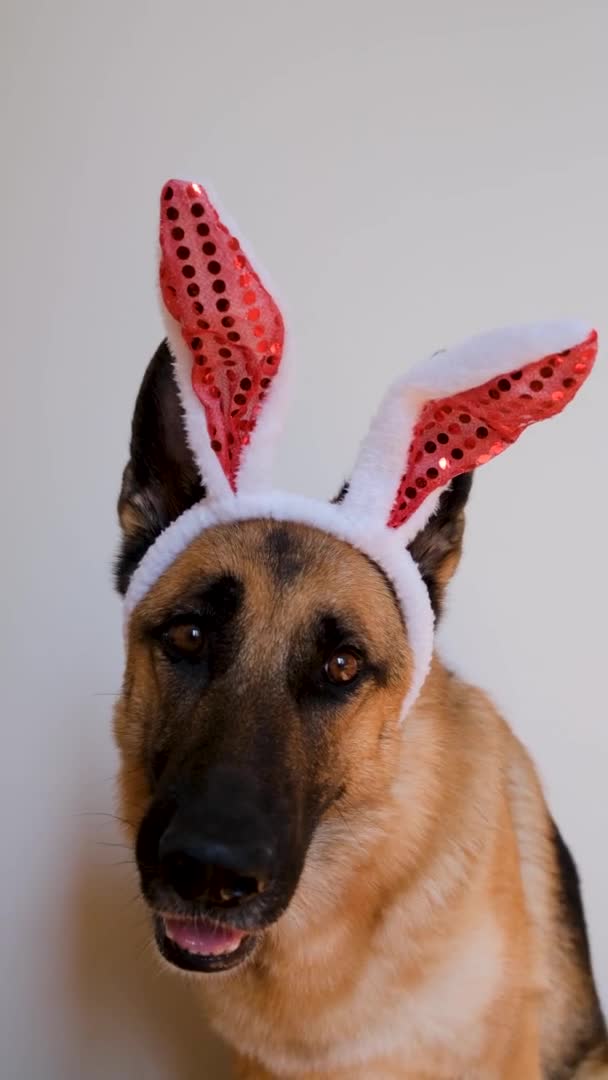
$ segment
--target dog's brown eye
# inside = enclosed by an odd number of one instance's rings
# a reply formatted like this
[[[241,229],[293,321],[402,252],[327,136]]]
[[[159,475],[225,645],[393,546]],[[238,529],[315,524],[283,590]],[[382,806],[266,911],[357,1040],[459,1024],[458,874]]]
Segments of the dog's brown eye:
[[[339,684],[349,683],[359,674],[360,662],[357,656],[350,652],[346,651],[337,651],[325,665],[325,672],[328,678],[332,683]]]
[[[204,644],[204,635],[200,626],[196,623],[179,623],[166,630],[164,636],[165,644],[172,653],[186,657],[194,658],[201,652]]]

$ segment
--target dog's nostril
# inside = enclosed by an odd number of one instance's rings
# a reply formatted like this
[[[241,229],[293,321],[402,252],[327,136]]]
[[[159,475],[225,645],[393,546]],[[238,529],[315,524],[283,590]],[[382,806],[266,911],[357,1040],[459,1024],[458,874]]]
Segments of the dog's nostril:
[[[185,851],[177,851],[165,855],[161,860],[163,875],[181,897],[187,900],[203,900],[219,906],[235,905],[264,891],[266,883],[262,877],[248,874],[241,874],[227,867],[205,861]]]
[[[230,872],[224,871],[218,875],[219,879],[217,883],[217,891],[220,902],[226,904],[235,903],[246,898],[257,894],[263,891],[264,887],[264,882],[253,877],[235,876],[233,880],[230,880]]]

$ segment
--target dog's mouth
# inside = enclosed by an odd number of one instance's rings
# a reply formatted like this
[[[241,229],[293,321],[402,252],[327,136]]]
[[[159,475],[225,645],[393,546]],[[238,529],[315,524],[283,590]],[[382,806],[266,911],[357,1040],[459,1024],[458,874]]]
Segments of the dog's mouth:
[[[161,955],[170,963],[183,970],[202,973],[226,971],[239,965],[250,955],[256,944],[259,935],[212,921],[203,917],[187,918],[175,916],[165,916],[156,914],[154,918],[155,937]]]

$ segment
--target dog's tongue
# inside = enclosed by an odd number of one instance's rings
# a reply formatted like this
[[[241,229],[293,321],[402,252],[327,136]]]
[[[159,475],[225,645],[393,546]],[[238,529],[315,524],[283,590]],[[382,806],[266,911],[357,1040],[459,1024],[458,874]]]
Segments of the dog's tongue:
[[[192,920],[176,918],[165,918],[164,923],[165,931],[168,937],[181,948],[191,953],[201,955],[219,955],[234,952],[246,935],[240,931],[224,927],[220,927],[203,919]]]

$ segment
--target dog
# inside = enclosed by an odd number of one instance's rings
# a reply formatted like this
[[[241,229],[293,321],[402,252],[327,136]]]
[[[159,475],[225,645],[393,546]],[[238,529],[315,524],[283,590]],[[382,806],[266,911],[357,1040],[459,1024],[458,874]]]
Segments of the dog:
[[[608,1077],[608,1038],[594,981],[576,866],[549,810],[531,758],[485,694],[456,677],[435,654],[423,688],[402,726],[398,714],[409,684],[412,649],[392,583],[374,560],[344,541],[306,524],[260,518],[213,526],[194,538],[150,589],[128,618],[126,669],[113,724],[120,753],[120,811],[133,846],[158,949],[168,966],[189,973],[206,1015],[233,1049],[236,1075],[244,1080],[586,1080]],[[148,366],[134,410],[130,454],[118,503],[122,542],[116,565],[116,588],[124,595],[137,565],[165,527],[206,495],[185,435],[166,341]],[[409,547],[440,619],[446,589],[460,559],[471,476],[464,473],[443,491],[436,511]]]

